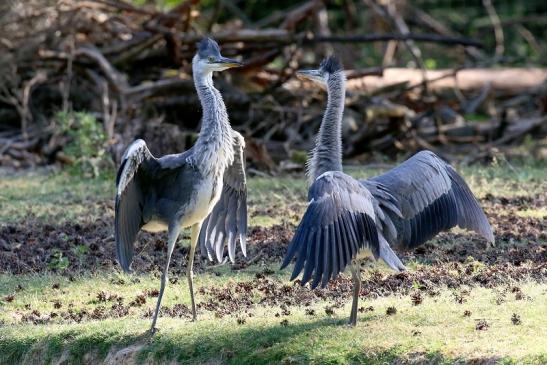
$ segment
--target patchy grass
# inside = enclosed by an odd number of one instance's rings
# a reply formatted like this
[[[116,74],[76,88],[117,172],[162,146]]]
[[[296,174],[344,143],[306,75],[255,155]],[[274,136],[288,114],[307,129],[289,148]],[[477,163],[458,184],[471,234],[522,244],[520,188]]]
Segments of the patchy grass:
[[[375,292],[362,292],[358,327],[350,328],[345,325],[349,313],[351,293],[348,276],[336,281],[329,290],[312,295],[308,289],[293,290],[293,284],[288,282],[289,272],[278,272],[279,258],[252,260],[264,247],[253,241],[251,263],[234,269],[229,265],[202,265],[195,279],[200,319],[196,324],[189,320],[187,307],[190,303],[180,251],[170,277],[179,281],[169,284],[162,304],[165,308],[158,324],[160,332],[151,339],[145,335],[156,300],[154,292],[159,287],[159,270],[126,275],[107,265],[91,270],[49,270],[18,275],[0,274],[0,364],[28,363],[53,363],[62,358],[68,363],[101,363],[107,357],[115,363],[117,351],[124,348],[135,363],[248,364],[271,363],[297,364],[396,363],[423,363],[486,362],[540,364],[547,362],[547,339],[539,334],[547,332],[547,285],[536,268],[535,275],[517,275],[474,285],[452,286],[467,269],[470,276],[507,266],[521,270],[540,265],[539,257],[546,249],[544,226],[547,165],[540,162],[513,166],[502,161],[491,166],[459,168],[473,190],[481,199],[499,234],[497,249],[480,253],[473,243],[481,240],[459,230],[438,237],[422,251],[407,253],[404,258],[411,275],[424,271],[434,273],[423,282],[410,284],[406,291],[392,290],[380,295]],[[86,180],[57,171],[10,174],[0,170],[0,227],[17,226],[32,216],[34,221],[52,224],[57,231],[70,222],[91,223],[102,220],[100,241],[112,246],[110,222],[113,214],[114,178]],[[269,228],[255,233],[255,238],[270,235],[281,225],[292,229],[305,208],[305,182],[300,175],[293,177],[249,178],[249,210],[251,230]],[[363,273],[363,281],[377,276],[394,277],[383,265],[373,265],[377,269]],[[365,170],[350,166],[346,171],[357,177],[367,177],[383,172],[378,169]],[[294,302],[287,306],[282,295],[277,302],[268,290],[290,290]],[[450,279],[436,281],[435,275],[444,269]],[[226,300],[221,309],[208,308]],[[77,239],[80,245],[86,245],[84,236]],[[522,262],[510,259],[523,254]],[[273,238],[271,245],[281,245]]]
[[[501,289],[471,288],[461,304],[454,299],[454,291],[441,287],[439,296],[425,297],[419,305],[414,305],[409,297],[395,295],[362,301],[361,306],[374,309],[359,315],[359,323],[356,329],[347,327],[345,323],[349,310],[349,303],[326,316],[324,306],[330,303],[318,301],[309,307],[296,309],[286,316],[277,317],[271,314],[281,312],[280,307],[266,308],[258,305],[255,309],[239,316],[228,316],[218,319],[211,315],[202,315],[196,324],[187,319],[163,318],[159,320],[160,333],[151,340],[143,336],[151,321],[137,313],[126,318],[87,322],[78,324],[51,324],[46,327],[29,324],[9,325],[4,328],[0,337],[1,359],[6,363],[17,363],[25,359],[43,358],[45,362],[60,357],[64,349],[69,349],[72,362],[79,363],[85,354],[92,353],[100,360],[113,348],[120,348],[135,343],[144,345],[138,350],[140,360],[151,358],[157,361],[177,360],[182,363],[222,363],[245,364],[268,363],[335,363],[410,360],[433,358],[439,363],[477,359],[502,359],[519,363],[540,363],[545,360],[547,342],[539,334],[545,332],[544,314],[547,310],[545,296],[546,284],[525,283],[519,287],[526,296],[524,302],[508,295],[503,303],[497,304]],[[88,306],[92,299],[88,295],[99,287],[107,290],[116,289],[120,295],[134,293],[155,284],[155,280],[141,280],[141,283],[120,288],[111,288],[109,282],[95,277],[97,286],[86,284],[78,279],[73,285],[62,286],[69,295],[64,303]],[[49,299],[58,296],[48,287],[36,286],[28,290],[30,298],[46,295]],[[166,304],[187,300],[184,289],[182,296],[170,287],[165,299]],[[484,320],[489,324],[486,330],[476,330],[479,320]],[[522,319],[518,326],[510,321],[515,312]],[[49,306],[38,301],[31,302],[44,310]],[[395,315],[386,315],[388,307],[396,307]],[[220,281],[213,284],[219,286],[231,284]],[[47,282],[54,281],[63,279],[50,277]],[[203,286],[210,278],[197,282]],[[13,306],[19,307],[22,303],[19,299]],[[246,322],[238,324],[243,315]],[[316,316],[307,314],[314,309]],[[469,311],[471,316],[465,316],[464,311]]]
[[[16,173],[0,170],[0,202],[3,206],[0,216],[0,223],[16,222],[29,215],[44,219],[50,219],[61,223],[66,221],[79,219],[83,220],[98,216],[103,206],[102,202],[113,199],[115,190],[114,177],[99,179],[85,179],[63,172],[43,170],[21,173]]]
[[[0,202],[4,206],[0,213],[0,223],[16,222],[25,216],[33,215],[39,218],[50,218],[61,222],[68,220],[83,220],[98,216],[104,208],[104,203],[111,204],[115,194],[114,173],[99,179],[84,179],[62,172],[41,170],[33,172],[17,173],[0,170]],[[474,193],[480,198],[490,194],[507,198],[543,194],[547,191],[547,163],[539,161],[523,165],[515,166],[502,161],[488,166],[478,166],[457,167],[469,184]],[[292,177],[278,177],[274,178],[256,177],[249,179],[249,205],[250,225],[269,226],[282,222],[284,217],[296,221],[303,211],[307,194],[305,179],[299,174]],[[377,168],[365,169],[358,166],[346,166],[346,172],[357,178],[366,178],[380,174],[388,170]],[[298,215],[292,217],[286,214],[287,208]]]

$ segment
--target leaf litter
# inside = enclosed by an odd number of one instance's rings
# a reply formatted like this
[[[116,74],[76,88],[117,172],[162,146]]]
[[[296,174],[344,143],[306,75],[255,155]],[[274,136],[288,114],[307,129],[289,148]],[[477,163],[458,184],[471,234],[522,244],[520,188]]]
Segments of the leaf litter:
[[[493,226],[497,241],[495,246],[489,246],[479,237],[454,231],[440,234],[434,243],[427,243],[413,250],[399,253],[404,262],[417,262],[414,270],[398,273],[386,273],[374,268],[364,271],[361,292],[361,298],[373,298],[394,294],[409,295],[413,305],[421,305],[425,294],[433,297],[439,294],[439,287],[451,287],[456,303],[464,304],[469,293],[466,288],[479,286],[490,288],[506,286],[507,292],[499,293],[497,300],[501,305],[510,292],[519,301],[527,298],[516,283],[526,280],[545,282],[547,276],[546,219],[519,216],[513,213],[520,207],[540,206],[545,199],[540,195],[530,198],[498,198],[487,195],[482,203]],[[299,281],[285,282],[268,266],[279,265],[294,231],[295,225],[285,223],[269,227],[251,227],[248,242],[249,259],[238,255],[232,270],[244,270],[252,264],[264,267],[252,280],[239,282],[222,287],[212,285],[198,288],[198,313],[211,312],[217,317],[251,315],[250,311],[257,306],[276,307],[281,316],[289,316],[293,307],[305,307],[307,315],[314,316],[316,312],[310,308],[318,300],[329,301],[324,311],[332,313],[346,303],[352,289],[352,280],[346,275],[342,275],[328,284],[326,288],[313,291],[301,286]],[[75,273],[117,270],[111,217],[106,215],[90,223],[75,222],[58,225],[29,217],[18,224],[10,224],[0,227],[0,271],[9,274],[37,273],[54,271],[71,279]],[[93,308],[74,309],[55,302],[52,313],[42,313],[30,309],[18,315],[22,322],[40,324],[52,322],[76,322],[126,316],[143,307],[147,308],[143,316],[149,317],[153,314],[149,306],[158,294],[158,289],[150,289],[127,299],[116,294],[100,291],[94,294]],[[133,270],[137,272],[151,271],[160,274],[165,258],[165,240],[162,234],[141,233],[137,242]],[[174,251],[170,277],[184,277],[188,248],[180,244]],[[191,311],[185,304],[176,304],[171,307],[162,307],[162,315],[191,319]],[[194,269],[198,273],[208,269],[212,265],[197,254]],[[51,267],[51,260],[60,256],[68,258],[68,269]],[[0,298],[5,302],[12,302],[17,297],[16,291]],[[86,245],[88,254],[82,256],[75,247]],[[488,323],[477,323],[477,330],[488,329]],[[117,279],[116,285],[128,285],[124,279]],[[511,322],[520,324],[520,317],[515,317]],[[373,311],[371,306],[360,311]],[[52,288],[61,290],[57,282]],[[387,310],[392,314],[397,311]]]

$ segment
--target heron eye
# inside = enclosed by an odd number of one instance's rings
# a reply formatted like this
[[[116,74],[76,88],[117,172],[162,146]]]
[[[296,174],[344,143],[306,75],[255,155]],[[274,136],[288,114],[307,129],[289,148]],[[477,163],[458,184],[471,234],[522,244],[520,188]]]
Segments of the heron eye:
[[[208,59],[208,61],[212,63],[213,62],[215,61],[215,57],[213,56],[209,56]]]

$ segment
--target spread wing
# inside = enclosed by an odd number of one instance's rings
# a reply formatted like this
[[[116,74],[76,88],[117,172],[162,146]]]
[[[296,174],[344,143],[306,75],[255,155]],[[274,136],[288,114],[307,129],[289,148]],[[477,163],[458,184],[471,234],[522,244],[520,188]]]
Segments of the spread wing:
[[[330,279],[336,277],[351,261],[361,249],[370,249],[376,258],[380,257],[395,269],[403,266],[387,244],[381,244],[375,222],[375,217],[371,193],[356,180],[341,172],[327,172],[316,179],[310,188],[308,196],[309,205],[299,225],[286,254],[281,268],[286,267],[296,255],[296,262],[292,275],[291,280],[295,279],[303,269],[302,286],[314,277],[311,285],[314,289],[320,282],[324,288]]]
[[[244,257],[246,255],[247,213],[247,185],[246,181],[244,152],[245,142],[243,137],[237,132],[233,131],[234,137],[234,157],[233,162],[226,170],[224,176],[224,183],[222,193],[220,198],[210,214],[202,224],[199,240],[200,248],[203,255],[207,254],[208,257],[212,262],[214,253],[218,261],[222,262],[224,255],[224,248],[227,244],[229,259],[234,263],[235,255],[236,242],[238,238]]]
[[[133,246],[136,236],[142,225],[142,213],[144,196],[142,191],[143,187],[140,177],[153,165],[157,164],[157,160],[152,156],[144,141],[139,139],[133,142],[127,149],[123,156],[121,165],[118,171],[116,180],[117,190],[115,202],[115,235],[117,255],[119,263],[124,271],[129,271],[133,256],[134,251]]]
[[[475,231],[489,241],[493,243],[494,239],[491,227],[483,211],[468,186],[463,179],[452,167],[430,151],[421,151],[400,165],[384,174],[361,182],[375,197],[380,207],[385,213],[385,219],[382,223],[382,230],[388,241],[410,248],[417,246],[427,241],[440,232],[451,228],[457,225],[463,228]]]

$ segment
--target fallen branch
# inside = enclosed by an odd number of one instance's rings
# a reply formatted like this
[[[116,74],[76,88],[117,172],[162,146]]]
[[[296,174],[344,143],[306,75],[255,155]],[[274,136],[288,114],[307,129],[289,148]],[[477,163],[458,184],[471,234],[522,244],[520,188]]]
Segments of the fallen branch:
[[[426,76],[430,90],[452,89],[456,87],[464,91],[475,90],[481,90],[486,83],[490,83],[492,91],[504,91],[515,93],[531,88],[541,86],[547,79],[547,68],[500,68],[498,69],[459,69],[455,75],[453,70],[426,70]],[[363,90],[371,93],[381,88],[385,88],[394,85],[406,83],[412,85],[418,85],[422,83],[422,70],[405,68],[386,68],[383,72],[383,76],[369,76],[362,78],[357,78],[349,80],[347,85],[349,90]]]
[[[308,36],[303,43],[328,42],[355,43],[382,42],[392,40],[404,41],[411,40],[421,42],[437,43],[447,45],[453,45],[470,46],[480,48],[484,48],[482,42],[466,37],[456,37],[444,36],[436,34],[415,34],[411,33],[407,34],[387,33],[382,34],[355,35],[343,36]]]

